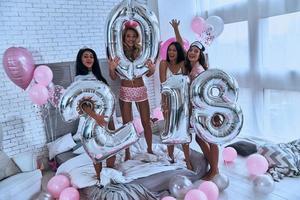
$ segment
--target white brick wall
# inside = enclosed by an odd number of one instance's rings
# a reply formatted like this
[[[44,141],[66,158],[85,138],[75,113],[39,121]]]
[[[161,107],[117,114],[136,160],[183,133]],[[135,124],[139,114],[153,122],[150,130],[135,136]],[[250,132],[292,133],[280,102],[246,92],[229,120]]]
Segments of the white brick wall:
[[[105,57],[104,44],[104,33],[106,17],[110,11],[121,0],[14,0],[0,1],[0,56],[1,60],[6,49],[13,46],[21,46],[27,48],[33,55],[35,64],[71,61],[75,60],[76,54],[81,47],[86,46],[93,48],[97,53],[99,58]],[[0,124],[3,130],[3,138],[2,145],[5,152],[10,156],[26,151],[32,151],[38,155],[43,155],[46,151],[45,144],[46,140],[43,122],[41,118],[36,112],[37,111],[28,97],[28,93],[14,85],[8,78],[5,73],[1,61],[0,63]],[[153,96],[151,87],[154,85],[153,79],[148,81],[150,93]],[[154,107],[154,96],[151,99],[151,106]],[[139,2],[146,3],[148,0],[140,0]]]

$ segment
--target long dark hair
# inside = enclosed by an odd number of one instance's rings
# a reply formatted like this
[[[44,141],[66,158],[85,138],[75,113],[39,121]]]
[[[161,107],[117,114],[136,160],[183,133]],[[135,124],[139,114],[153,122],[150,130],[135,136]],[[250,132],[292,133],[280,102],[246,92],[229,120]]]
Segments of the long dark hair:
[[[205,50],[204,46],[201,50],[197,45],[194,45],[192,44],[189,49],[187,53],[187,54],[185,62],[185,67],[188,74],[191,72],[192,68],[192,66],[188,58],[188,53],[191,49],[191,47],[196,47],[200,50],[200,54],[198,60],[198,61],[202,67],[205,69],[203,70],[207,70],[208,68],[206,61],[205,56],[203,52]]]
[[[92,53],[94,58],[94,62],[92,68],[92,72],[97,79],[103,82],[108,85],[107,81],[106,80],[102,75],[100,68],[100,67],[97,56],[94,50],[93,50],[89,48],[83,48],[85,49],[80,49],[77,55],[76,62],[76,75],[87,75],[89,71],[89,70],[82,62],[82,56],[85,51],[88,51]]]
[[[167,50],[167,54],[166,58],[167,62],[170,62],[170,59],[168,53],[169,49],[171,45],[174,45],[177,51],[177,55],[176,64],[180,63],[180,62],[185,60],[185,54],[183,48],[179,42],[173,42],[168,46]]]

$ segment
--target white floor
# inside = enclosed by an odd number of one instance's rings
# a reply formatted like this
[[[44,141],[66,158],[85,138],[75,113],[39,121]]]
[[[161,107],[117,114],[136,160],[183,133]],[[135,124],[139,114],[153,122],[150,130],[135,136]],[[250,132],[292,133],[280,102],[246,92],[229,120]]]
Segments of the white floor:
[[[220,161],[220,172],[228,176],[230,184],[228,188],[224,191],[220,193],[219,200],[300,200],[300,177],[294,178],[286,177],[279,182],[275,182],[275,187],[273,192],[267,195],[263,195],[255,194],[252,187],[252,183],[251,179],[248,174],[246,167],[246,159],[242,157],[238,157],[235,162],[229,165],[227,163],[226,165]],[[195,183],[195,185],[199,185],[202,181],[200,180]]]

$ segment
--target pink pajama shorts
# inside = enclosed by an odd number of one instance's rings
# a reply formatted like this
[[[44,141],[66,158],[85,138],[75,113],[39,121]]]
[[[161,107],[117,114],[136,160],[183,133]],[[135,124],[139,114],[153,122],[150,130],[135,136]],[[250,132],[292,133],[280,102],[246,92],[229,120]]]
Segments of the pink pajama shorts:
[[[120,89],[120,100],[121,100],[125,102],[140,102],[144,101],[148,99],[147,90],[148,89],[144,86],[140,87],[125,87],[121,86]]]

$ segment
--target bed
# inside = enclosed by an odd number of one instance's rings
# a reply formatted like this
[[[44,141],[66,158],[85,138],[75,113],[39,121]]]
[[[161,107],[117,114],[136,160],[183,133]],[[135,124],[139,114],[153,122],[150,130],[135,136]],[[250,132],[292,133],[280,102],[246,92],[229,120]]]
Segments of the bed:
[[[236,199],[252,199],[281,200],[286,199],[293,200],[300,199],[300,194],[298,191],[300,181],[299,177],[292,178],[288,177],[283,178],[283,180],[276,182],[274,191],[268,195],[263,196],[253,193],[251,178],[248,176],[245,165],[246,161],[246,157],[238,156],[234,163],[229,165],[224,165],[220,154],[220,172],[228,176],[230,183],[229,187],[225,191],[221,193],[219,199],[223,200]],[[177,174],[182,174],[190,178],[194,183],[195,188],[201,183],[200,179],[207,169],[207,164],[202,154],[197,151],[191,151],[191,155],[193,167],[197,169],[195,173],[185,169],[181,153],[178,154],[178,162],[173,166],[168,166],[162,171],[156,171],[156,173],[148,174],[145,176],[130,178],[130,173],[124,173],[125,169],[121,174],[115,173],[106,168],[103,169],[102,178],[105,184],[112,180],[107,174],[114,176],[119,175],[120,180],[127,183],[142,184],[150,191],[161,197],[169,194],[167,189],[170,178]],[[97,181],[94,177],[95,173],[91,161],[86,155],[82,154],[78,155],[73,153],[73,149],[61,154],[56,155],[55,159],[60,166],[56,173],[66,173],[70,175],[74,186],[80,188],[81,199],[89,199],[88,195],[95,189],[94,185]],[[74,63],[59,63],[50,66],[54,72],[54,78],[56,73],[65,75],[54,80],[54,83],[66,87],[71,83],[74,77]],[[69,132],[76,133],[78,121],[71,124],[67,124],[63,122],[57,112],[53,109],[48,118],[47,124],[51,125],[50,121],[56,121],[55,127],[56,133],[56,138],[64,135]],[[157,154],[166,153],[166,149],[163,149],[159,141],[158,137],[155,137],[155,145]],[[117,81],[112,82],[108,81],[117,98],[118,96],[118,89],[120,83]],[[140,156],[136,162],[143,163],[151,163],[151,156],[146,159]],[[107,62],[103,59],[99,61],[103,69],[107,69]],[[118,154],[119,163],[119,170],[122,157],[122,151]],[[258,145],[266,140],[253,139]],[[50,137],[51,133],[47,132],[47,137],[49,142],[54,140]],[[104,77],[108,77],[107,71],[103,70]],[[120,111],[116,110],[116,115],[120,116]],[[175,150],[180,153],[180,148]],[[199,146],[193,149],[199,150]],[[154,128],[156,135],[158,131]],[[126,174],[128,177],[120,176]],[[59,80],[64,80],[63,84]],[[85,164],[78,165],[80,162]],[[129,170],[130,162],[127,167]],[[72,166],[72,163],[78,163]],[[191,147],[196,144],[192,143]],[[143,158],[144,161],[138,160]],[[240,137],[239,139],[246,139]],[[130,163],[133,165],[137,163]],[[144,142],[142,140],[138,142]]]

